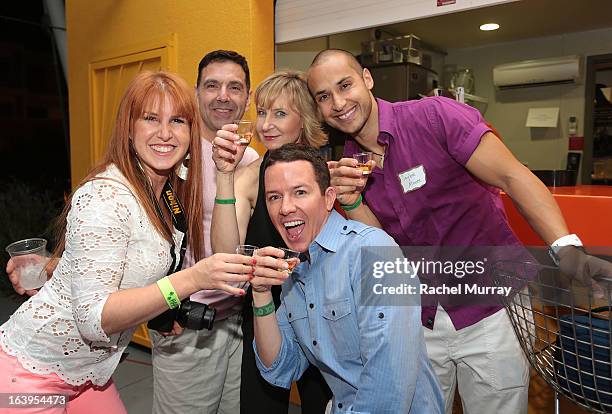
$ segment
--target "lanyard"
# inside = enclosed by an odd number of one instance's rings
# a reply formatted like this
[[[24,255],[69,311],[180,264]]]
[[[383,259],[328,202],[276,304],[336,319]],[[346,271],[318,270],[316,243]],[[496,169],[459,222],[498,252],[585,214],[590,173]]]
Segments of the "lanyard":
[[[169,180],[167,180],[162,191],[162,198],[171,216],[174,228],[184,234],[179,252],[179,257],[178,264],[176,256],[174,240],[171,236],[172,244],[170,252],[172,260],[172,262],[167,274],[167,276],[181,269],[187,246],[187,222],[185,213],[182,205]],[[165,222],[157,199],[155,203],[156,210],[162,222]]]

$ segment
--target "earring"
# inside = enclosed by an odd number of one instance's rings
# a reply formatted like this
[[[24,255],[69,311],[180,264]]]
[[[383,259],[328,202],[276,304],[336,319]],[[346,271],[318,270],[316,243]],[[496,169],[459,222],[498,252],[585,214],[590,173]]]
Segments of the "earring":
[[[185,158],[179,165],[176,169],[175,171],[178,177],[183,180],[186,180],[188,175],[188,167],[184,164],[187,163],[190,158],[190,154],[187,154]]]
[[[138,153],[135,148],[133,143],[132,136],[130,135],[128,135],[129,143],[129,147],[133,152],[137,159],[139,157]]]

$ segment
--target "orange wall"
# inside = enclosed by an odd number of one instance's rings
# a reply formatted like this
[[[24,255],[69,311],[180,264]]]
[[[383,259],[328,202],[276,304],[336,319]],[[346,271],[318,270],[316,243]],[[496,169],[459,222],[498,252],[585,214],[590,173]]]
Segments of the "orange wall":
[[[604,186],[585,186],[549,188],[559,206],[564,217],[570,233],[576,233],[587,247],[608,247],[607,252],[612,244],[612,187]],[[510,225],[524,245],[535,246],[541,246],[545,243],[539,238],[520,214],[506,194],[502,193],[502,197]]]
[[[217,49],[233,49],[244,55],[249,60],[252,89],[266,76],[274,70],[274,13],[272,0],[235,0],[231,1],[209,0],[131,0],[127,1],[107,0],[88,1],[68,0],[66,4],[68,51],[71,153],[72,180],[74,186],[84,177],[91,165],[89,65],[98,60],[133,53],[173,39],[173,53],[167,69],[173,69],[190,83],[195,85],[198,61],[208,52]],[[250,108],[249,116],[254,117],[254,109]]]

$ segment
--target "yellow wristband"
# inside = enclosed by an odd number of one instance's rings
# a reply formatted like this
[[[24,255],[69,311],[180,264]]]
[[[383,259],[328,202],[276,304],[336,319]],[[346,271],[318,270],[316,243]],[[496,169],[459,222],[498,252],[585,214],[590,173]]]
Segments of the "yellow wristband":
[[[170,309],[174,309],[180,306],[180,301],[178,296],[171,282],[167,276],[157,281],[157,285],[159,288]]]

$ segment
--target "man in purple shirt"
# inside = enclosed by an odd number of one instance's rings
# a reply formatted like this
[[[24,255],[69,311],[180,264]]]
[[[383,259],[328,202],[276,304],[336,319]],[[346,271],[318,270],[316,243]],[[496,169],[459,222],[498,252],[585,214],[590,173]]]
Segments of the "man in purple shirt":
[[[499,196],[499,188],[509,195],[533,228],[557,254],[582,245],[577,235],[570,235],[560,210],[547,188],[517,160],[485,123],[477,110],[442,97],[404,102],[390,103],[372,96],[373,80],[368,70],[363,68],[351,54],[343,50],[332,49],[319,52],[308,71],[308,85],[326,123],[347,135],[344,157],[363,151],[373,152],[376,166],[369,177],[364,178],[351,157],[330,163],[332,182],[338,194],[338,199],[350,218],[383,227],[401,246],[515,246],[521,244],[509,227]],[[505,312],[500,305],[443,307],[423,307],[422,318],[429,356],[440,381],[445,396],[447,413],[452,413],[453,397],[458,383],[465,413],[526,413],[529,375],[528,365]]]

